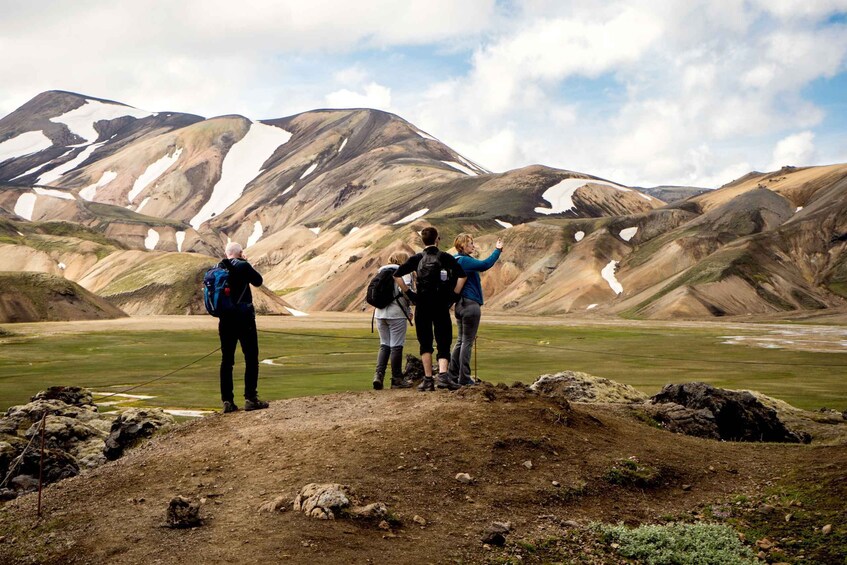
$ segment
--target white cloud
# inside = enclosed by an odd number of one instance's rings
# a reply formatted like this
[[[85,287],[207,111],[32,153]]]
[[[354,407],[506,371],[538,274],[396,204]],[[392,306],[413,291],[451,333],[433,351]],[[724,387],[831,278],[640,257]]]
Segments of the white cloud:
[[[814,141],[815,136],[813,132],[809,131],[804,131],[787,137],[779,141],[776,145],[773,151],[773,159],[769,166],[769,170],[775,170],[787,165],[792,166],[813,164],[816,156]]]
[[[341,89],[326,95],[325,99],[327,107],[332,108],[371,108],[385,110],[390,110],[391,106],[391,90],[384,86],[372,82],[364,86],[363,91],[359,92],[355,92],[348,89]]]

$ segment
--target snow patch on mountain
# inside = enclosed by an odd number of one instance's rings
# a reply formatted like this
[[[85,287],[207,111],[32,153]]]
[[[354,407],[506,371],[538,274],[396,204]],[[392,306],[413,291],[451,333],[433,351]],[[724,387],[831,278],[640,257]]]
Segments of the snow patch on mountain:
[[[616,294],[620,294],[623,292],[623,288],[620,282],[616,278],[615,271],[620,261],[612,260],[601,270],[601,275],[608,283],[610,287]]]
[[[143,208],[147,205],[150,200],[150,197],[145,197],[135,210],[136,213],[140,213]]]
[[[257,220],[254,224],[254,228],[252,234],[248,238],[246,245],[247,249],[248,248],[256,243],[262,237],[263,233],[263,228],[261,222]]]
[[[468,175],[473,176],[478,176],[479,173],[463,165],[453,161],[448,161],[442,160],[441,162]]]
[[[54,144],[41,130],[26,132],[0,143],[0,162],[38,152],[48,148]]]
[[[160,238],[159,234],[155,229],[150,228],[144,242],[145,247],[150,250],[154,250]]]
[[[35,204],[38,196],[32,192],[26,192],[19,197],[14,207],[14,213],[23,218],[32,221],[32,218]]]
[[[295,184],[296,183],[293,183],[281,193],[284,195],[289,192],[294,188]]]
[[[348,233],[348,235],[352,235],[354,233],[361,230],[360,229],[359,227],[353,227],[353,229],[352,227]]]
[[[37,194],[41,195],[54,197],[62,199],[71,200],[75,200],[75,198],[72,194],[58,190],[52,189],[46,189],[38,187],[33,187],[33,191]]]
[[[96,194],[97,189],[101,188],[109,183],[119,175],[114,171],[105,171],[101,176],[97,183],[92,184],[84,188],[79,191],[79,196],[88,201],[93,201]]]
[[[580,242],[585,236],[585,232],[583,231],[578,231],[574,234],[574,238],[576,242]]]
[[[315,234],[317,235],[320,233],[321,229],[320,227],[314,227],[310,228],[307,228]]]
[[[513,224],[497,219],[495,219],[495,222],[502,226],[504,228],[508,229],[513,227]]]
[[[484,174],[490,174],[490,171],[465,158],[461,155],[457,155],[460,160],[468,166]]]
[[[301,176],[300,181],[312,173],[316,169],[318,165],[317,162],[311,164]]]
[[[184,231],[177,231],[175,234],[176,243],[177,243],[178,252],[182,252],[182,246],[184,242],[186,234],[186,232]]]
[[[631,228],[626,228],[620,231],[619,236],[625,241],[630,241],[638,231],[638,227],[629,227]]]
[[[339,155],[346,145],[347,144],[348,138],[344,138],[337,152]]]
[[[86,160],[98,148],[105,144],[105,142],[92,144],[87,147],[71,160],[54,168],[39,176],[35,183],[42,184],[47,184],[57,180],[66,173],[76,168]]]
[[[404,217],[398,221],[394,222],[394,225],[409,223],[424,216],[425,214],[429,212],[429,208],[424,208]]]
[[[439,142],[439,140],[428,134],[420,130],[415,129],[417,130],[414,131],[420,136],[426,139],[434,141]]]
[[[95,123],[102,120],[111,120],[126,116],[137,118],[143,118],[153,115],[149,112],[128,106],[100,102],[93,100],[86,100],[82,106],[59,116],[49,119],[53,122],[65,124],[70,131],[89,142],[95,141],[99,135],[94,127]]]
[[[177,162],[183,150],[179,148],[171,155],[165,155],[147,167],[143,173],[137,178],[127,196],[130,203],[148,186],[152,183],[168,170],[171,166]]]
[[[309,314],[305,312],[300,311],[290,307],[285,307],[293,316],[298,317],[302,317],[309,316]]]
[[[261,173],[263,164],[279,146],[291,139],[292,133],[277,127],[254,122],[245,136],[233,145],[223,160],[221,178],[213,188],[211,197],[189,223],[196,229],[203,223],[223,211],[237,200],[241,196],[246,185]]]
[[[546,215],[566,212],[575,208],[572,198],[576,190],[588,184],[594,184],[608,186],[624,192],[630,192],[631,189],[612,183],[595,179],[579,179],[569,178],[561,181],[557,184],[550,187],[542,194],[542,198],[551,204],[550,208],[535,207],[535,212]]]

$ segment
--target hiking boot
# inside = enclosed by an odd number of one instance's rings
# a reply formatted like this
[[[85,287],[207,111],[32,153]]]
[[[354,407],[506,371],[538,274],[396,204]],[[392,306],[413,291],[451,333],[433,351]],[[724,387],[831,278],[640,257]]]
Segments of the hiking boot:
[[[265,401],[259,400],[257,397],[252,399],[245,399],[245,411],[250,411],[262,409],[265,409],[269,407],[269,403]]]
[[[436,379],[436,384],[437,388],[442,389],[456,390],[462,387],[450,374],[445,372],[446,373],[439,373]]]
[[[384,386],[383,383],[384,377],[385,376],[378,373],[374,375],[374,376],[372,384],[374,390],[382,390]]]
[[[223,412],[224,414],[231,413],[239,410],[238,409],[238,408],[233,401],[224,401],[223,404]]]
[[[414,385],[411,381],[403,379],[391,379],[391,389],[398,388],[410,388]]]
[[[416,389],[421,392],[428,391],[435,391],[434,382],[434,378],[430,376],[429,378],[425,376],[421,383]]]
[[[459,378],[458,384],[461,386],[473,386],[478,384],[478,381],[477,381],[470,377],[465,377],[460,379]]]

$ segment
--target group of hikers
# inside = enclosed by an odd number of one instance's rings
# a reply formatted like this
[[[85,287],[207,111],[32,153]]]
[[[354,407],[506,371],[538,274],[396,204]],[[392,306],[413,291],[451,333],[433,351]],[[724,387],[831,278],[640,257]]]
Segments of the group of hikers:
[[[386,371],[390,365],[392,388],[410,388],[413,384],[403,375],[402,362],[408,323],[412,320],[411,310],[414,305],[414,322],[424,374],[418,391],[432,391],[438,388],[453,390],[476,383],[471,375],[470,360],[481,317],[483,298],[480,273],[491,268],[499,259],[503,246],[502,240],[498,239],[493,252],[484,260],[473,258],[477,252],[472,234],[460,233],[454,240],[455,256],[439,249],[440,237],[435,227],[425,227],[420,234],[424,249],[411,257],[405,252],[394,252],[378,272],[392,278],[390,303],[376,309],[374,315],[380,343],[372,385],[375,390],[383,389]],[[257,387],[259,363],[257,330],[250,286],[261,286],[263,278],[249,263],[240,244],[231,241],[225,248],[226,258],[219,263],[218,268],[225,270],[228,276],[227,296],[238,297],[235,308],[228,314],[219,316],[219,334],[221,346],[220,387],[224,414],[238,410],[233,394],[233,370],[236,348],[239,342],[245,359],[245,411],[267,408],[268,403],[257,398]],[[457,328],[457,339],[452,348],[453,326],[449,316],[453,306]],[[433,375],[432,354],[436,352],[437,374]]]

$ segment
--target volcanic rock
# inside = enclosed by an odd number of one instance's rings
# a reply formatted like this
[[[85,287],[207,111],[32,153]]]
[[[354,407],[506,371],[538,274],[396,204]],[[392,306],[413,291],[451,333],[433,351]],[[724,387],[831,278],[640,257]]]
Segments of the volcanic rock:
[[[560,373],[541,375],[529,388],[545,396],[568,399],[568,401],[583,402],[625,403],[640,402],[646,400],[647,396],[631,386],[616,382],[606,378],[596,377],[586,373],[571,371],[558,372]]]
[[[105,443],[104,453],[107,459],[114,460],[121,456],[125,448],[133,446],[143,439],[151,437],[155,432],[174,423],[174,418],[159,409],[144,409],[130,408],[123,412],[112,424],[110,433]]]
[[[177,496],[171,500],[166,511],[166,524],[172,528],[188,528],[202,525],[202,520],[199,515],[200,511],[200,506],[199,502],[190,500],[181,496]]]

